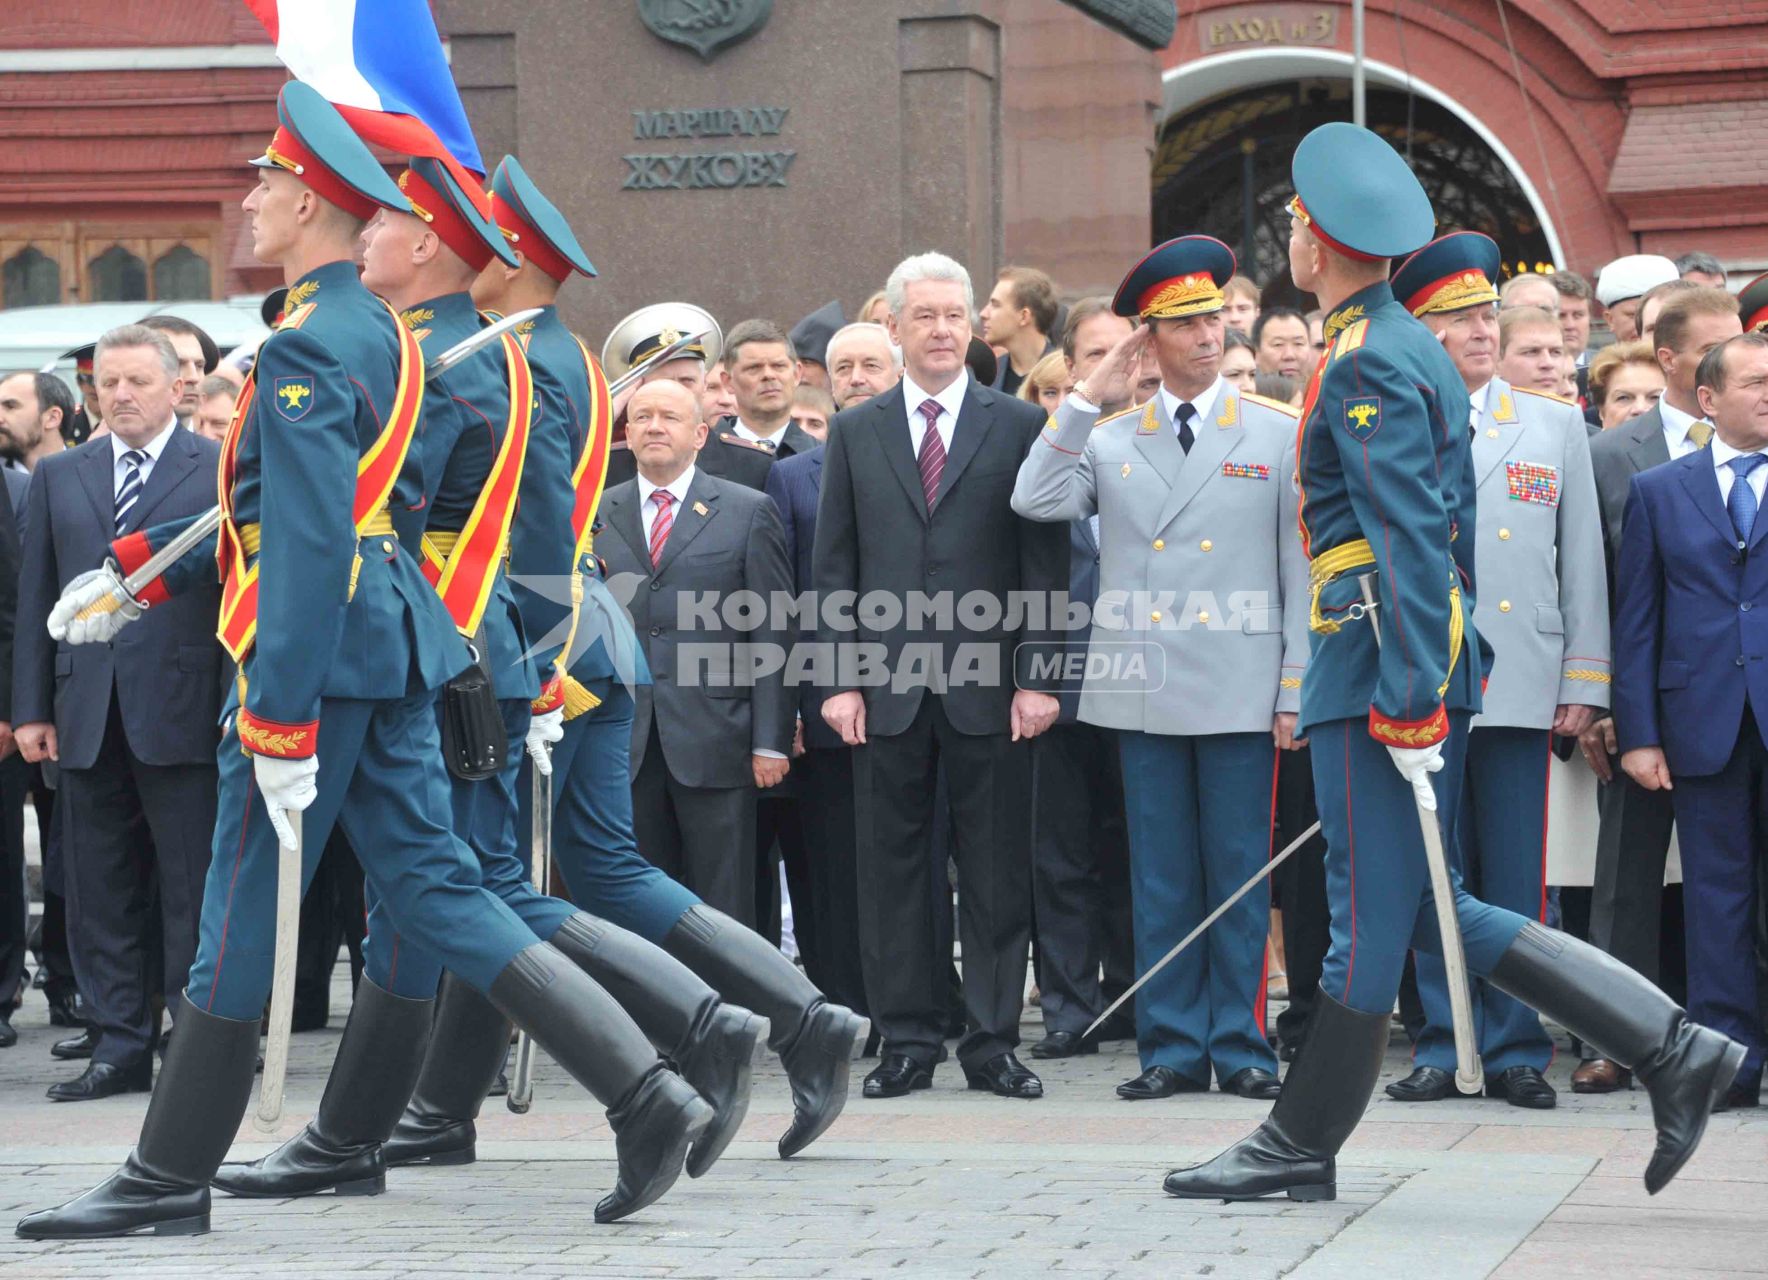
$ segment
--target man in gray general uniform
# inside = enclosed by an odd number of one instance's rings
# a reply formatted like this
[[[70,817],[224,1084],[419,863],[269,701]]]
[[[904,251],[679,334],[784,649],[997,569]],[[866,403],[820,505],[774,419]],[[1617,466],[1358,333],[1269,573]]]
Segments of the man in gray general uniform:
[[[1610,641],[1602,531],[1587,430],[1576,404],[1513,386],[1496,375],[1498,245],[1478,232],[1455,232],[1430,243],[1402,264],[1391,279],[1395,296],[1437,334],[1469,389],[1477,513],[1475,559],[1481,584],[1473,624],[1496,651],[1481,714],[1474,719],[1468,742],[1464,798],[1454,836],[1467,889],[1486,901],[1543,920],[1548,770],[1553,733],[1575,737],[1610,700]],[[1557,1094],[1542,1076],[1554,1049],[1534,1010],[1478,979],[1473,984],[1475,1017],[1490,1095],[1533,1110],[1555,1107]],[[1399,1101],[1433,1101],[1454,1095],[1455,1052],[1446,975],[1441,958],[1417,953],[1418,986],[1426,1017],[1410,1076],[1386,1088]]]
[[[1296,517],[1293,408],[1239,394],[1222,380],[1222,287],[1235,271],[1232,252],[1209,237],[1187,236],[1160,246],[1128,275],[1113,304],[1119,314],[1142,317],[1146,326],[1120,342],[1062,406],[1021,467],[1012,503],[1020,515],[1050,522],[1099,517],[1100,581],[1079,719],[1118,732],[1129,833],[1137,969],[1142,972],[1269,859],[1276,749],[1291,749],[1308,644],[1305,565]],[[1223,1090],[1261,1099],[1277,1096],[1276,1058],[1265,1038],[1265,944],[1270,903],[1268,889],[1250,893],[1138,995],[1138,1039],[1143,1073],[1117,1090],[1131,1100],[1208,1088],[1212,1069]],[[1143,350],[1153,350],[1164,380],[1154,399],[1129,412],[1101,419],[1099,404],[1127,402]]]

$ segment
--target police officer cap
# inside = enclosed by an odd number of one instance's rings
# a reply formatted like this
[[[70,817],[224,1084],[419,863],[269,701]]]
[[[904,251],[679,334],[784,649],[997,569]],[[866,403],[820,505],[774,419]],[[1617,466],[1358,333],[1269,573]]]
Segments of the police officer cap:
[[[278,128],[263,156],[249,162],[258,168],[281,168],[294,174],[325,199],[365,221],[380,207],[411,213],[411,205],[369,149],[328,100],[303,81],[290,81],[283,86],[278,99]]]
[[[473,269],[482,270],[495,257],[512,267],[519,265],[519,260],[492,218],[489,199],[475,186],[470,192],[458,181],[453,170],[436,157],[414,156],[398,184],[411,203],[414,214],[423,219],[445,244]]]
[[[1174,318],[1220,311],[1224,304],[1222,289],[1237,269],[1235,256],[1225,244],[1209,236],[1193,235],[1172,239],[1156,247],[1127,274],[1113,299],[1113,310],[1118,315],[1148,319]]]
[[[1679,278],[1679,273],[1673,261],[1665,256],[1653,254],[1634,254],[1615,259],[1600,269],[1595,290],[1598,300],[1605,306],[1640,296],[1660,284]]]
[[[574,271],[589,277],[597,276],[597,272],[562,214],[539,190],[514,156],[506,156],[496,169],[492,179],[491,196],[493,212],[498,222],[510,235],[513,246],[560,283]]]
[[[1501,270],[1501,252],[1493,239],[1475,231],[1456,231],[1435,240],[1409,257],[1393,272],[1390,282],[1395,297],[1415,316],[1456,311],[1498,301],[1496,282]]]
[[[1296,194],[1289,209],[1329,247],[1351,258],[1364,261],[1399,258],[1414,252],[1430,240],[1436,224],[1428,196],[1402,156],[1384,139],[1364,127],[1337,121],[1312,130],[1299,145],[1292,160],[1292,179]]]
[[[797,323],[790,332],[789,337],[793,347],[800,357],[822,365],[827,365],[826,354],[828,345],[834,334],[846,323],[839,301],[831,301]]]

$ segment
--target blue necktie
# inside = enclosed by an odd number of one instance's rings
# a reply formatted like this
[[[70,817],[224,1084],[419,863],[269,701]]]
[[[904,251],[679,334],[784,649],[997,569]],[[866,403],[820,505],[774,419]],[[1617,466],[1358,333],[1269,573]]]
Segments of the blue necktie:
[[[1178,439],[1184,452],[1188,454],[1194,442],[1194,433],[1190,424],[1192,418],[1196,416],[1195,406],[1187,402],[1178,405],[1175,415]]]
[[[1761,454],[1742,454],[1727,461],[1735,476],[1726,505],[1742,544],[1748,545],[1759,508],[1759,502],[1749,482],[1749,476],[1757,467],[1768,461],[1768,457]]]
[[[125,452],[120,456],[125,468],[123,480],[115,495],[115,527],[118,533],[123,532],[128,517],[144,486],[144,481],[140,468],[147,460],[147,455],[144,451],[132,449]]]

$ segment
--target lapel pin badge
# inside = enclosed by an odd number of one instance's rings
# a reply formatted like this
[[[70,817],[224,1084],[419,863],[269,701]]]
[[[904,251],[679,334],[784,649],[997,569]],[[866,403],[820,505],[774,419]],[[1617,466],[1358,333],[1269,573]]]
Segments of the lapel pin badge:
[[[705,504],[700,501],[696,501],[693,508],[696,514],[703,517],[709,514],[709,510]]]
[[[1126,478],[1130,476],[1132,469],[1131,463],[1124,463],[1121,472],[1122,477]]]

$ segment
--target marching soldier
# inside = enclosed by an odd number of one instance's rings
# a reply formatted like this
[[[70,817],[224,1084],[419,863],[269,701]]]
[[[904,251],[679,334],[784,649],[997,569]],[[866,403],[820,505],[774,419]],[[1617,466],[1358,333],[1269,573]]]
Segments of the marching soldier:
[[[1457,232],[1440,238],[1405,260],[1391,279],[1395,297],[1438,337],[1461,376],[1473,404],[1471,448],[1477,511],[1476,559],[1487,585],[1473,617],[1477,631],[1495,648],[1495,665],[1467,740],[1464,791],[1455,836],[1462,878],[1483,900],[1537,920],[1543,918],[1548,769],[1552,734],[1575,737],[1609,701],[1610,655],[1605,561],[1586,425],[1575,405],[1495,377],[1499,247],[1479,232]],[[1489,1094],[1524,1108],[1551,1109],[1557,1096],[1543,1075],[1554,1050],[1536,1013],[1487,981],[1473,983],[1473,1000]],[[1398,1101],[1435,1101],[1454,1094],[1454,1049],[1446,975],[1441,958],[1421,953],[1417,961],[1419,990],[1426,1019],[1409,1077],[1385,1088]]]
[[[1295,527],[1294,411],[1279,403],[1238,393],[1221,378],[1223,287],[1236,271],[1232,251],[1209,236],[1185,236],[1158,247],[1126,276],[1113,302],[1116,313],[1142,319],[1062,405],[1021,467],[1012,503],[1021,516],[1050,522],[1099,517],[1100,597],[1094,612],[1094,653],[1123,653],[1127,639],[1159,654],[1127,689],[1123,675],[1088,680],[1081,691],[1080,719],[1118,731],[1129,831],[1137,968],[1143,972],[1268,859],[1277,749],[1293,749],[1308,642],[1303,608],[1308,572]],[[1247,895],[1214,925],[1204,944],[1185,953],[1137,995],[1138,1046],[1144,1072],[1116,1089],[1127,1100],[1155,1099],[1209,1088],[1211,1070],[1223,1091],[1266,1100],[1279,1094],[1276,1058],[1264,1034],[1265,962],[1269,890]],[[1144,351],[1159,363],[1163,383],[1155,398],[1139,408],[1101,418],[1099,405],[1129,402]]]
[[[436,691],[470,664],[455,624],[397,536],[390,512],[422,503],[420,458],[410,453],[425,392],[418,340],[359,282],[351,256],[364,222],[381,208],[409,216],[413,208],[334,108],[310,87],[293,81],[279,95],[279,129],[261,160],[260,185],[244,200],[259,256],[284,268],[291,314],[264,345],[223,450],[219,561],[224,575],[220,635],[241,666],[220,749],[220,813],[197,950],[173,1040],[136,1149],[118,1172],[81,1198],[22,1220],[17,1230],[31,1239],[207,1231],[211,1181],[246,1108],[272,966],[278,845],[303,849],[308,879],[333,821],[340,819],[403,939],[482,992],[609,1106],[620,1161],[617,1188],[597,1207],[598,1218],[618,1217],[656,1199],[675,1181],[688,1146],[711,1121],[711,1109],[667,1067],[609,996],[467,873],[473,854],[455,838],[435,714]],[[51,630],[69,642],[108,641],[132,617],[205,572],[200,556],[188,557],[132,599],[112,568],[71,584],[51,617]],[[358,998],[384,1007],[376,1015],[412,1026],[426,1017],[433,992],[407,983],[390,944],[374,950]],[[115,544],[119,567],[133,572],[175,531],[161,526]],[[342,1097],[329,1112],[365,1129],[379,1121]]]
[[[523,619],[547,679],[535,709],[564,711],[563,737],[553,749],[554,857],[575,900],[602,918],[585,922],[575,950],[660,1046],[676,1045],[704,1023],[720,992],[764,1016],[791,1083],[796,1114],[778,1149],[790,1157],[826,1131],[844,1107],[850,1061],[867,1028],[865,1020],[826,1000],[776,948],[699,900],[639,856],[633,836],[629,760],[637,647],[629,622],[608,591],[593,553],[591,521],[606,473],[612,413],[601,367],[556,314],[557,291],[572,274],[595,275],[593,267],[561,215],[511,156],[493,175],[492,204],[498,223],[523,261],[515,269],[490,261],[473,286],[476,301],[497,311],[542,310],[524,339],[538,397],[529,468],[511,541],[512,571]],[[475,1117],[506,1050],[502,1018],[474,1006],[463,989],[460,1000],[445,999],[415,1096],[383,1152],[388,1163],[467,1163],[475,1158]],[[734,1134],[742,1112],[728,1105],[688,1157],[690,1176],[702,1174]],[[522,830],[529,830],[531,787],[519,784]],[[541,589],[560,580],[574,583],[569,594]]]
[[[1335,1155],[1362,1116],[1388,1046],[1390,1014],[1408,947],[1440,951],[1421,817],[1455,829],[1469,720],[1479,709],[1487,652],[1474,625],[1474,480],[1466,386],[1435,336],[1397,302],[1387,280],[1390,260],[1412,253],[1429,240],[1435,220],[1423,188],[1388,142],[1359,126],[1332,122],[1309,133],[1294,156],[1290,262],[1296,285],[1320,299],[1328,346],[1305,397],[1298,447],[1301,533],[1311,562],[1313,648],[1300,723],[1312,742],[1316,789],[1327,845],[1333,935],[1305,1045],[1269,1118],[1250,1136],[1208,1162],[1168,1174],[1167,1193],[1184,1198],[1238,1200],[1282,1193],[1300,1201],[1336,1198]],[[1650,1093],[1658,1144],[1644,1176],[1648,1192],[1660,1191],[1695,1151],[1710,1112],[1744,1062],[1744,1047],[1696,1023],[1640,976],[1585,944],[1457,889],[1455,905],[1469,971],[1547,1015],[1638,1074]]]
[[[453,749],[486,754],[471,771],[449,758],[455,832],[474,852],[484,883],[533,929],[629,1005],[643,998],[618,985],[628,975],[604,973],[603,955],[620,945],[603,935],[621,932],[535,890],[520,850],[515,791],[524,753],[544,763],[548,746],[562,734],[563,708],[533,711],[540,689],[503,563],[519,494],[546,483],[570,491],[568,462],[532,455],[535,394],[530,366],[517,337],[505,334],[498,352],[457,365],[433,381],[426,396],[420,450],[426,489],[422,503],[394,517],[402,544],[420,547],[423,569],[492,685],[448,689],[438,709],[447,750],[450,718],[459,730]],[[482,194],[463,190],[440,161],[415,156],[399,182],[415,212],[380,214],[364,235],[363,284],[397,309],[428,359],[477,331],[481,321],[467,287],[494,259],[517,266]],[[370,1021],[374,1007],[357,1003],[341,1043],[326,1100],[349,1098],[356,1114],[375,1117],[374,1127],[344,1131],[325,1100],[312,1124],[272,1155],[252,1164],[224,1166],[213,1184],[238,1195],[278,1197],[385,1184],[381,1148],[411,1096],[425,1055],[424,1027]],[[726,1006],[678,962],[660,953],[651,959],[654,982],[687,982],[702,999],[684,1008],[671,1037],[657,1045],[714,1108],[716,1116],[696,1146],[724,1148],[747,1107],[752,1051],[765,1026],[745,1011]],[[448,977],[437,1017],[443,1051],[492,1075],[503,1059],[509,1025],[495,1007],[458,979]],[[433,957],[408,947],[400,955],[401,982],[429,991],[443,975]],[[461,1047],[446,1033],[464,1020],[494,1026],[494,1061],[483,1043]],[[398,931],[370,886],[369,946],[386,946]],[[478,718],[467,714],[487,691],[495,700]],[[471,738],[495,715],[502,732]]]

